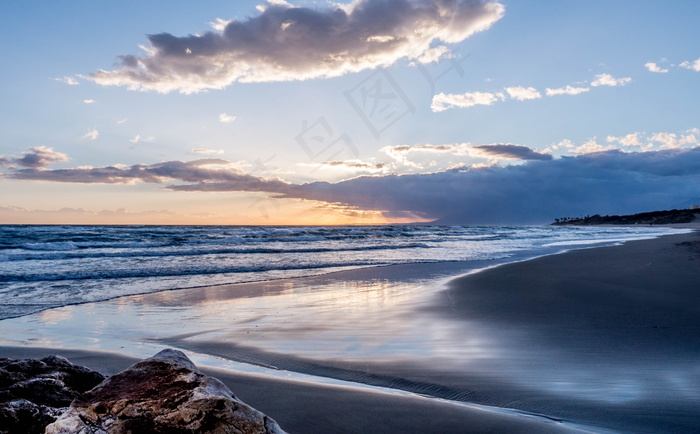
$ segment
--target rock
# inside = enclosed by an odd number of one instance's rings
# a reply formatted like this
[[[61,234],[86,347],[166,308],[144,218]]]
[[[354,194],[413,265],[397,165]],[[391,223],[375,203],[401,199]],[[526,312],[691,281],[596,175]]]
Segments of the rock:
[[[147,433],[230,433],[243,434],[252,433],[269,434],[284,433],[274,420],[242,402],[219,380],[205,375],[181,352],[173,350],[165,350],[115,375],[73,401],[69,410],[46,428],[46,434],[104,433],[108,434]]]
[[[45,427],[56,420],[57,418],[65,409],[51,407],[34,403],[24,399],[19,399],[6,402],[0,403],[0,433],[6,434],[15,433],[44,433]]]
[[[75,397],[99,384],[105,377],[101,374],[84,367],[78,366],[59,356],[50,356],[40,360],[34,359],[17,360],[0,358],[0,433],[43,433],[45,426],[55,421]]]

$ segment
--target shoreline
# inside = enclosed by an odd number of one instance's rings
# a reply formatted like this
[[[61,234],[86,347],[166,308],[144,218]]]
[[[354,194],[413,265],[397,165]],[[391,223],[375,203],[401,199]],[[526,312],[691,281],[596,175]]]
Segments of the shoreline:
[[[388,386],[424,394],[511,409],[590,426],[596,432],[607,429],[653,431],[655,427],[692,427],[700,411],[693,393],[695,381],[688,370],[690,355],[695,353],[695,322],[682,305],[692,304],[692,294],[676,294],[670,302],[653,291],[660,286],[681,286],[699,275],[697,265],[689,262],[700,255],[676,244],[699,241],[697,232],[598,248],[581,248],[517,262],[510,262],[455,278],[450,263],[396,266],[344,271],[286,282],[278,280],[211,288],[205,291],[169,291],[65,308],[32,322],[16,318],[10,322],[23,323],[28,336],[48,327],[46,337],[56,332],[77,333],[61,315],[96,315],[119,331],[118,317],[128,313],[130,318],[153,317],[160,330],[170,327],[160,338],[141,336],[141,343],[159,343],[224,358],[257,357],[265,363],[279,359],[287,369],[313,374],[317,368],[336,375],[344,369],[357,374],[352,380],[372,384],[371,379],[388,380]],[[252,301],[271,302],[295,295],[322,306],[330,300],[313,298],[314,294],[339,285],[345,291],[358,292],[349,304],[361,302],[357,309],[380,307],[377,317],[361,317],[371,324],[360,332],[361,352],[340,351],[334,358],[321,351],[297,352],[279,344],[287,338],[303,336],[307,327],[318,336],[335,331],[322,324],[301,321],[290,332],[285,317],[266,323],[275,308],[284,309],[284,304],[246,319],[265,328],[265,335],[280,338],[268,346],[267,339],[244,340],[253,327],[231,321],[225,330],[202,329],[173,335],[172,327],[177,323],[172,310],[186,313],[200,309],[186,318],[198,321],[223,309],[233,313],[248,305],[252,312],[261,308]],[[580,294],[600,285],[610,289],[639,287],[655,309],[664,304],[663,315],[642,314],[646,300],[625,311],[628,300],[618,294],[610,308],[577,309],[563,302],[572,299],[586,305]],[[686,376],[679,403],[653,374],[672,368]],[[403,331],[407,322],[417,322],[429,345],[417,339],[408,346],[394,335]],[[340,386],[299,383],[295,393],[311,394],[311,389],[323,396],[336,395]],[[287,379],[265,379],[242,373],[258,386],[272,391]],[[421,296],[421,285],[450,279],[447,289]],[[686,330],[674,333],[674,324],[651,324],[646,331],[645,321],[673,318],[674,313]],[[564,289],[565,301],[558,300],[552,293],[531,291],[546,286],[556,288],[557,279]],[[280,401],[277,407],[265,412],[285,426],[275,412],[293,412]],[[646,387],[656,394],[652,400],[631,394]],[[411,411],[428,410],[423,404],[406,398],[399,405],[418,406]],[[336,405],[318,405],[317,414],[331,415]],[[70,341],[53,343],[56,354],[71,346]],[[21,348],[0,347],[1,354],[21,354]],[[357,405],[371,393],[365,390],[353,395]],[[380,352],[363,358],[361,353],[377,345]],[[596,367],[600,374],[586,369],[582,360]],[[337,303],[330,307],[343,307],[345,316],[355,312]],[[357,414],[346,416],[346,423],[356,423]],[[394,401],[383,395],[372,395],[381,402]],[[372,329],[385,328],[377,341]],[[374,295],[379,294],[383,304],[375,306]],[[451,415],[465,423],[467,414]],[[347,338],[355,329],[341,329]],[[106,332],[92,334],[105,341]],[[396,298],[404,300],[398,304],[385,304]],[[426,355],[419,343],[435,353]],[[528,297],[516,297],[529,287]],[[382,344],[398,351],[388,354]],[[620,276],[625,264],[633,267]],[[619,347],[630,353],[621,358]],[[342,314],[325,319],[343,320]],[[238,394],[236,383],[229,386]],[[647,416],[634,416],[642,410]],[[568,429],[574,425],[555,425]],[[621,309],[625,316],[616,319]],[[503,293],[492,294],[495,287]],[[121,341],[129,342],[129,333]]]

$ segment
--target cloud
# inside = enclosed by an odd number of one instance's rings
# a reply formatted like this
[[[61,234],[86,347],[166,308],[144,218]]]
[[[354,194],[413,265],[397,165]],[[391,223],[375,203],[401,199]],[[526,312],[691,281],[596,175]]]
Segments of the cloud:
[[[164,187],[174,191],[233,191],[264,192],[278,198],[314,200],[362,210],[383,212],[386,216],[417,216],[434,219],[446,224],[514,223],[540,223],[552,221],[555,217],[584,215],[592,213],[609,214],[629,213],[678,207],[697,202],[700,195],[700,147],[668,150],[626,153],[615,150],[554,159],[535,159],[516,165],[465,169],[461,167],[446,171],[428,174],[365,176],[337,183],[321,182],[294,184],[280,180],[253,176],[231,166],[231,162],[219,159],[201,159],[188,162],[170,161],[151,165],[111,166],[98,168],[46,169],[47,161],[22,169],[8,169],[6,178],[66,182],[97,183],[132,183],[137,181],[152,183],[179,182]],[[43,149],[57,161],[65,161],[48,149]],[[27,153],[40,153],[35,149]]]
[[[662,149],[672,149],[680,147],[678,143],[677,135],[673,133],[662,132],[660,133],[654,133],[649,140],[660,143]]]
[[[700,131],[696,128],[692,128],[679,133],[663,132],[648,134],[641,132],[631,133],[621,137],[608,136],[606,140],[609,143],[618,143],[624,147],[637,147],[643,151],[648,151],[654,149],[677,149],[685,147],[691,147],[698,144],[698,137],[696,136]]]
[[[644,65],[650,72],[661,73],[668,73],[670,69],[663,68],[653,62],[649,62]]]
[[[225,113],[221,113],[219,116],[219,118],[220,122],[225,123],[231,123],[235,121],[237,117],[235,116],[229,115]]]
[[[620,214],[672,208],[696,202],[700,196],[700,148],[637,153],[626,153],[612,151],[548,160],[529,161],[520,165],[474,169],[461,169],[429,174],[374,177],[362,177],[334,184],[321,182],[302,185],[293,190],[293,195],[307,199],[335,202],[370,210],[383,210],[395,215],[404,212],[431,218],[440,218],[440,223],[451,224],[517,223],[542,223],[552,221],[555,217],[584,215],[593,213]]]
[[[451,144],[437,145],[425,144],[423,145],[402,145],[385,147],[380,150],[395,159],[401,161],[405,159],[409,153],[418,152],[441,153],[451,153],[464,154],[467,144]]]
[[[488,145],[482,145],[472,146],[471,149],[475,150],[477,154],[488,158],[518,159],[523,160],[550,160],[553,158],[551,154],[542,153],[523,145],[505,144],[490,144]]]
[[[562,140],[556,144],[552,145],[551,147],[556,150],[563,149],[571,149],[575,147],[574,143],[569,139],[564,139]]]
[[[139,134],[137,134],[133,139],[129,139],[129,142],[136,144],[143,142],[151,142],[156,139],[153,136],[143,137]]]
[[[491,105],[498,101],[504,101],[506,98],[506,94],[512,99],[520,101],[542,98],[542,94],[534,87],[515,86],[503,88],[503,92],[469,92],[462,94],[449,94],[441,93],[434,96],[432,101],[431,108],[433,112],[440,112],[452,108],[465,108],[472,107],[476,105]],[[632,81],[631,77],[619,78],[615,78],[608,74],[598,74],[590,85],[595,87],[600,86],[623,86]],[[545,92],[547,96],[563,95],[563,94],[574,95],[589,91],[590,87],[576,87],[569,85],[561,88],[546,88]]]
[[[700,58],[699,58],[694,61],[690,62],[691,61],[685,61],[683,62],[678,66],[695,71],[700,72]]]
[[[567,95],[576,95],[582,93],[587,92],[591,89],[587,87],[575,87],[568,85],[562,88],[554,88],[556,89],[548,88],[546,90],[546,96],[562,95],[566,94]]]
[[[376,163],[366,162],[358,160],[349,160],[345,161],[330,161],[315,163],[311,164],[322,168],[334,168],[356,170],[375,172],[379,172],[383,171],[387,168],[387,164],[382,162]]]
[[[427,64],[431,63],[435,63],[442,59],[447,58],[452,58],[454,57],[451,53],[448,47],[444,46],[439,46],[426,50],[421,56],[417,58],[418,63]]]
[[[96,140],[99,136],[100,133],[99,132],[97,129],[93,129],[89,131],[83,136],[83,138],[87,138],[91,140]]]
[[[542,97],[539,91],[532,87],[524,88],[526,87],[519,86],[515,87],[509,87],[505,88],[505,90],[511,98],[520,101],[528,100],[533,99],[538,99]]]
[[[166,33],[147,35],[149,43],[141,56],[127,55],[119,56],[121,65],[115,70],[100,70],[88,77],[98,84],[124,86],[136,90],[152,90],[165,93],[175,91],[188,94],[208,89],[221,89],[235,82],[264,82],[300,80],[341,76],[345,74],[390,65],[401,59],[418,60],[442,43],[457,43],[478,32],[486,30],[504,15],[504,7],[497,2],[466,0],[358,0],[346,5],[333,5],[323,10],[292,6],[285,2],[274,2],[263,9],[259,15],[240,21],[217,20],[212,31],[181,37]]]
[[[95,100],[91,99],[85,99],[84,98],[83,103],[87,104],[91,104],[95,103]]]
[[[195,148],[190,151],[196,154],[215,154],[222,155],[226,152],[222,149],[218,149],[218,150],[214,149],[200,148]]]
[[[609,136],[605,139],[609,143],[616,142],[620,143],[623,147],[636,147],[643,148],[647,147],[641,142],[640,135],[639,131],[634,133],[631,133],[621,137]]]
[[[73,78],[68,76],[63,76],[65,77],[59,77],[52,79],[58,81],[59,81],[72,86],[80,84],[79,83],[79,82]]]
[[[451,108],[466,108],[478,105],[491,105],[498,101],[503,101],[506,96],[502,93],[474,92],[461,94],[450,94],[440,93],[434,96],[432,100],[431,108],[433,112],[441,112]]]
[[[595,76],[595,80],[590,84],[595,87],[599,86],[623,86],[632,81],[630,77],[619,78],[615,78],[608,74],[599,74]]]
[[[53,163],[68,161],[68,156],[62,153],[56,152],[51,148],[42,146],[32,148],[28,151],[23,153],[23,157],[7,158],[0,155],[0,164],[6,167],[10,167],[15,164],[27,168],[41,170]]]
[[[25,169],[15,169],[6,174],[6,179],[35,180],[72,183],[127,184],[139,182],[160,184],[169,181],[181,181],[191,184],[179,185],[170,185],[165,188],[183,191],[241,191],[287,192],[291,185],[278,179],[267,179],[247,174],[232,166],[232,162],[220,159],[199,159],[187,162],[171,161],[150,165],[138,164],[130,166],[116,165],[96,168],[88,167],[49,170],[45,168],[46,161],[41,165],[30,166],[24,163]],[[59,158],[52,161],[65,161]]]
[[[598,153],[611,150],[615,148],[611,145],[605,146],[598,144],[596,138],[592,138],[582,145],[570,150],[571,153],[578,154],[583,154]]]
[[[698,140],[695,134],[698,134],[697,129],[691,129],[686,131],[691,134],[678,134],[665,132],[655,133],[650,136],[649,140],[661,144],[660,149],[677,149],[682,147],[685,145],[694,145],[698,144]]]

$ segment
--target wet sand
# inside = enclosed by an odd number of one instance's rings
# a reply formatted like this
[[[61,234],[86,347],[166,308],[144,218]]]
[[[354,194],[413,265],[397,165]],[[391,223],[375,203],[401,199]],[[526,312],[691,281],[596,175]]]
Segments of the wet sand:
[[[50,349],[0,348],[1,355],[14,358],[26,351],[62,352],[56,348],[84,348],[92,352],[71,352],[86,361],[71,359],[107,373],[134,360],[96,350],[109,349],[131,354],[171,346],[232,360],[397,389],[442,398],[520,410],[565,421],[559,424],[545,418],[484,410],[411,395],[394,395],[366,389],[313,383],[221,370],[215,371],[243,400],[267,413],[291,432],[555,432],[583,424],[597,431],[609,429],[625,432],[686,432],[700,430],[700,242],[697,232],[609,247],[579,250],[501,266],[456,279],[443,287],[437,282],[460,272],[455,265],[427,265],[361,270],[317,277],[136,296],[99,303],[57,309],[0,323],[0,343],[46,345]]]
[[[282,428],[291,433],[444,433],[451,432],[488,433],[566,433],[589,432],[585,429],[536,416],[476,406],[467,406],[414,395],[399,395],[358,388],[319,384],[302,381],[274,379],[264,376],[247,374],[212,368],[202,368],[204,372],[221,380],[243,401],[274,418]],[[5,347],[0,346],[0,356],[15,358],[38,358],[52,354],[61,355],[78,364],[112,375],[140,360],[115,353],[51,348]]]

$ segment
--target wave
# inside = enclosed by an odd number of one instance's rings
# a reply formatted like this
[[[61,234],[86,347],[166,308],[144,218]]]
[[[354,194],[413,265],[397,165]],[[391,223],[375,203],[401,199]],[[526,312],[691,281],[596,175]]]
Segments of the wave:
[[[0,282],[8,283],[15,282],[63,281],[132,278],[166,277],[220,274],[265,272],[269,271],[308,270],[326,268],[375,266],[386,265],[390,264],[369,260],[301,264],[279,264],[240,266],[222,266],[194,267],[187,269],[179,267],[168,267],[145,269],[136,269],[132,268],[122,269],[94,270],[83,271],[78,270],[62,273],[10,274],[0,275]]]
[[[394,250],[420,248],[431,248],[427,243],[412,243],[400,245],[373,245],[357,247],[339,247],[281,248],[233,248],[177,250],[136,250],[112,252],[99,252],[43,253],[39,254],[21,253],[8,253],[0,255],[0,262],[7,261],[52,260],[80,259],[113,258],[158,257],[194,256],[209,255],[240,254],[277,254],[300,253],[357,252],[379,250]]]
[[[47,250],[60,251],[75,250],[79,247],[72,241],[67,241],[65,242],[56,242],[34,243],[26,243],[21,245],[21,248],[29,250]]]

